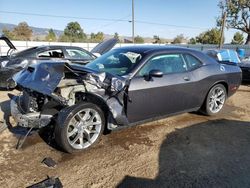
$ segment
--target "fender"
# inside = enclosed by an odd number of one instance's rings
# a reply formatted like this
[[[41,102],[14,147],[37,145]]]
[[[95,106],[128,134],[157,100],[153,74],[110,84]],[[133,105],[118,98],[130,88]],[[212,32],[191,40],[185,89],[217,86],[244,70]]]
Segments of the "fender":
[[[91,102],[100,106],[104,112],[107,118],[108,122],[113,124],[114,123],[119,126],[119,125],[123,126],[124,125],[128,125],[129,122],[128,121],[126,114],[125,115],[124,102],[119,100],[121,99],[120,97],[122,96],[111,97],[107,95],[102,96],[102,95],[95,93],[86,93],[78,92],[80,93],[76,93],[76,95],[81,95],[83,100],[90,102]],[[110,117],[109,117],[111,114],[111,120]],[[114,121],[114,122],[112,121],[113,119]]]

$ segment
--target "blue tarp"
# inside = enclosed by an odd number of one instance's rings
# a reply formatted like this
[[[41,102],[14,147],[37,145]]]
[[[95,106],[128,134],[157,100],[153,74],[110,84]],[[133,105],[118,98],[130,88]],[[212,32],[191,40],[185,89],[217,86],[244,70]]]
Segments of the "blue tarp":
[[[219,61],[227,61],[235,63],[239,63],[241,62],[238,56],[238,54],[235,50],[223,49],[222,50],[218,50],[217,57]]]

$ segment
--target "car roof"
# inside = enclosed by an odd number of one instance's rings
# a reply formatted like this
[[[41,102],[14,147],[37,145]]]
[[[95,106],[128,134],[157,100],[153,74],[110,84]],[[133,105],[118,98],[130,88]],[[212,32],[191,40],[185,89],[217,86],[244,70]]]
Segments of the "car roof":
[[[37,46],[36,49],[51,49],[54,48],[52,49],[59,48],[79,48],[83,49],[81,47],[75,46],[60,45],[40,45],[42,46]]]
[[[211,64],[218,63],[216,60],[205,54],[201,51],[196,49],[186,48],[188,47],[174,46],[166,45],[162,46],[158,45],[135,45],[133,46],[129,46],[117,48],[115,49],[122,49],[126,51],[131,51],[137,53],[143,54],[147,56],[148,55],[152,55],[160,53],[166,53],[170,52],[175,53],[188,53],[193,55],[205,64]]]
[[[201,52],[199,51],[194,49],[190,49],[185,47],[173,46],[167,46],[151,45],[134,45],[136,46],[131,46],[121,47],[117,49],[129,50],[140,53],[147,53],[145,54],[151,53],[163,51],[175,51],[192,52]]]

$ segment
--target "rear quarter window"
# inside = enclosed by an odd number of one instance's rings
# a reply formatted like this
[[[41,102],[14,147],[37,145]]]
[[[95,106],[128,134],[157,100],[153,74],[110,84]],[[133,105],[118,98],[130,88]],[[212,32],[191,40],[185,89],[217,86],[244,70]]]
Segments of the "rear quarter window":
[[[202,62],[198,59],[192,55],[189,54],[185,54],[183,55],[186,62],[188,66],[188,70],[192,70],[197,68],[201,66],[202,64]]]
[[[52,50],[48,50],[38,53],[38,58],[64,58],[64,55],[61,49],[50,49]]]

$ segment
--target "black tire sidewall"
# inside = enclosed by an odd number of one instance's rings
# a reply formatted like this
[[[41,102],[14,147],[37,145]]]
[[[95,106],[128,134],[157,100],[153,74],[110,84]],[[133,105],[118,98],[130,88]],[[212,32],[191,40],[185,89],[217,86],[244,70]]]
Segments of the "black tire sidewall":
[[[225,86],[221,84],[217,84],[215,85],[210,89],[206,99],[205,112],[206,114],[210,116],[215,115],[219,113],[220,113],[224,106],[227,98],[227,92]],[[212,94],[213,91],[217,88],[219,87],[224,90],[225,96],[225,100],[223,106],[220,110],[219,112],[215,113],[212,112],[209,108],[209,99]]]
[[[103,111],[96,105],[92,103],[81,103],[65,108],[59,112],[55,129],[55,139],[57,144],[65,151],[69,153],[77,152],[85,150],[91,147],[97,143],[99,142],[100,138],[103,133],[104,128],[105,124],[105,119]],[[101,118],[102,122],[101,127],[101,131],[96,141],[87,148],[83,149],[79,149],[79,150],[72,147],[68,141],[67,136],[67,132],[69,124],[70,121],[75,114],[85,108],[91,108],[97,111],[99,114]]]

